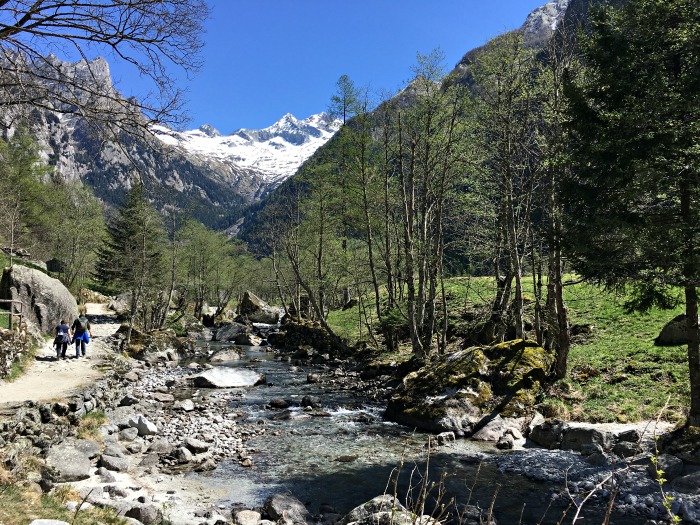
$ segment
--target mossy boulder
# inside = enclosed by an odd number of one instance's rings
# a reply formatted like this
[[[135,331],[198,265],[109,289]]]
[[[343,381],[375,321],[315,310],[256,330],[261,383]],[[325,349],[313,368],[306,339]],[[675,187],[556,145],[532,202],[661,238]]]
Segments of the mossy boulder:
[[[403,424],[435,432],[452,431],[461,436],[471,436],[497,415],[507,419],[524,421],[534,413],[534,407],[555,357],[532,341],[515,340],[488,347],[474,347],[438,357],[419,370],[408,374],[389,402],[386,414],[388,418]]]
[[[173,329],[156,330],[148,332],[143,332],[132,328],[129,347],[122,349],[135,359],[152,362],[165,361],[175,361],[196,355],[195,340],[185,337],[178,337]],[[116,338],[124,340],[128,331],[128,326],[122,325],[115,335]]]

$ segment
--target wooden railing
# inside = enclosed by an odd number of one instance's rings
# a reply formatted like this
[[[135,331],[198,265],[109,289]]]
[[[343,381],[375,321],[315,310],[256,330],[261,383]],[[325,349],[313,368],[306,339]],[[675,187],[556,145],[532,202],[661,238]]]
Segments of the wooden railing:
[[[23,314],[23,303],[18,300],[0,299],[0,308],[4,307],[4,305],[9,305],[9,310],[0,310],[0,316],[7,315],[8,319],[7,327],[10,331],[13,325],[12,322],[14,317],[19,318],[19,323],[22,324]]]

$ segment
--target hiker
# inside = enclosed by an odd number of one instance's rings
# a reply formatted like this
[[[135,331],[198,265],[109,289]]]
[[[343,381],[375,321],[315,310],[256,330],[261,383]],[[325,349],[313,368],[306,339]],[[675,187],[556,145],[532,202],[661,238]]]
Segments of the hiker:
[[[55,328],[55,334],[54,345],[56,348],[56,361],[60,358],[66,360],[66,351],[72,335],[71,330],[63,319],[59,323]]]
[[[75,344],[76,354],[76,358],[86,355],[86,344],[89,343],[92,336],[90,323],[86,316],[86,312],[84,308],[79,311],[79,317],[72,323],[73,335],[73,341]]]

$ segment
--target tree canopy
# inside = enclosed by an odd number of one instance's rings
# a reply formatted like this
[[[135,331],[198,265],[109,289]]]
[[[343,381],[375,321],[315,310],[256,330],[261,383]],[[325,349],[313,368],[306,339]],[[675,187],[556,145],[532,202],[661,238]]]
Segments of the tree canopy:
[[[592,15],[591,35],[583,42],[583,54],[589,70],[584,80],[567,88],[572,110],[570,123],[574,168],[563,186],[570,257],[575,269],[584,276],[611,286],[635,282],[642,293],[640,305],[664,304],[670,285],[684,287],[690,342],[688,349],[691,385],[690,423],[700,425],[700,352],[698,348],[697,291],[700,275],[698,261],[700,254],[700,97],[700,5],[692,0],[632,0],[622,9],[601,8]]]

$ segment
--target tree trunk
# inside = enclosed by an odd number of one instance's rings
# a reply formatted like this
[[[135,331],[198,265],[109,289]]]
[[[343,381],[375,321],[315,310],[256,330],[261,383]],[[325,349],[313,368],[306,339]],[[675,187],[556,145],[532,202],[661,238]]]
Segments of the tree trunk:
[[[690,387],[690,408],[687,422],[689,426],[700,427],[700,338],[698,322],[698,298],[697,289],[693,284],[685,286],[686,317],[689,337],[687,352],[688,356]]]

